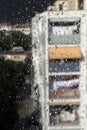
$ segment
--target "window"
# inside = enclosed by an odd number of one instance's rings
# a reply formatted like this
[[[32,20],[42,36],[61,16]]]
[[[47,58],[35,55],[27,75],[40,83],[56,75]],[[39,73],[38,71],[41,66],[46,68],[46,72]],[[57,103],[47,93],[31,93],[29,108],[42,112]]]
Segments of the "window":
[[[79,80],[79,75],[69,75],[67,76],[64,75],[60,76],[50,76],[49,79],[49,98],[52,99],[56,99],[61,98],[59,99],[68,98],[66,99],[70,98],[74,98],[72,99],[77,98],[81,97],[80,96],[79,86],[80,78]]]
[[[77,18],[78,19],[70,18],[71,19],[66,18],[62,19],[62,18],[58,20],[56,19],[49,19],[51,20],[47,22],[49,22],[49,31],[48,29],[49,33],[48,31],[49,39],[49,44],[55,44],[53,45],[58,44],[80,44],[81,37],[80,36],[81,24],[81,20]]]
[[[63,4],[59,4],[59,11],[62,11],[63,9]]]
[[[78,2],[78,6],[79,10],[85,9],[84,8],[84,0],[79,0]]]

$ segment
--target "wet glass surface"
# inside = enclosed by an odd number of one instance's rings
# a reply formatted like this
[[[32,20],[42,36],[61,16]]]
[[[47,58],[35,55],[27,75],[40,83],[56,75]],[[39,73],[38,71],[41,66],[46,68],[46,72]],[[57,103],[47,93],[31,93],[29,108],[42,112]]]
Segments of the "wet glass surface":
[[[66,17],[67,11],[63,12],[72,6],[71,10],[75,9],[75,3],[71,2],[67,8],[66,1],[59,0],[55,2],[54,6],[49,6],[54,3],[54,0],[0,0],[0,130],[54,130],[55,128],[59,130],[86,130],[80,127],[81,123],[83,117],[87,118],[84,113],[87,113],[86,106],[84,108],[83,102],[85,102],[84,95],[81,91],[86,93],[86,86],[84,82],[86,82],[84,76],[87,67],[83,68],[86,64],[86,48],[83,46],[86,40],[85,36],[86,31],[85,26],[81,27],[84,22],[86,13],[82,12],[77,17],[76,13],[72,18],[73,10],[70,16]],[[70,46],[77,47],[78,51],[70,53],[65,52],[55,52],[53,57],[49,59],[49,48],[64,48],[61,50],[65,50],[64,46],[67,48]],[[83,9],[84,1],[79,0],[78,7],[81,11]],[[47,6],[51,7],[47,13]],[[84,79],[83,83],[80,78]]]

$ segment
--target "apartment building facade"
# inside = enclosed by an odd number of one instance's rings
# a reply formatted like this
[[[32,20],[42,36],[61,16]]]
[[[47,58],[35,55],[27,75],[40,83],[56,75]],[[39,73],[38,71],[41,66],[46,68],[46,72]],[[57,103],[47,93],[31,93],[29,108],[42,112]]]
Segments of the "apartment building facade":
[[[87,4],[85,0],[80,1],[74,0],[75,1],[67,0],[60,0],[55,2],[53,6],[48,7],[48,11],[42,13],[35,16],[32,20],[32,41],[33,47],[32,51],[33,57],[33,64],[35,69],[35,73],[34,86],[38,85],[39,93],[39,101],[41,105],[41,117],[40,122],[41,120],[43,130],[86,130],[87,124],[87,101],[86,103],[87,95],[87,43],[86,45],[87,37],[87,13],[86,8]]]

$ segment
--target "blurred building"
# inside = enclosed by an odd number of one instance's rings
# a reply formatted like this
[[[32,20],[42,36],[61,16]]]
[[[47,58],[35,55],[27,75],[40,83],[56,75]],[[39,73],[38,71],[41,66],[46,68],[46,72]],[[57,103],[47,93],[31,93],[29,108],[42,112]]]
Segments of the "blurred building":
[[[32,20],[32,41],[33,47],[32,51],[33,57],[33,63],[35,70],[34,88],[37,84],[39,91],[39,101],[41,105],[41,118],[40,120],[42,124],[43,130],[86,130],[87,128],[87,101],[86,103],[87,95],[87,42],[86,44],[87,38],[86,39],[87,31],[87,1],[85,0],[57,0],[54,4],[53,6],[49,6],[47,11],[44,12],[40,14],[37,14]]]
[[[25,24],[13,25],[13,26],[7,23],[0,23],[0,31],[4,31],[7,35],[8,34],[12,31],[21,32],[25,34],[25,35],[29,35],[31,32],[31,28],[29,24]]]
[[[61,11],[61,10],[65,11],[69,11],[70,9],[70,11],[77,10],[81,10],[85,9],[83,10],[87,9],[87,1],[85,0],[56,0],[53,5],[48,7],[47,10],[49,10],[53,11],[51,10],[56,11]]]
[[[4,23],[0,23],[0,31],[7,31],[7,32],[12,30],[12,26],[8,24]]]
[[[8,53],[10,54],[4,54],[5,61],[6,60],[12,60],[18,62],[24,62],[25,58],[26,58],[26,54],[14,54]]]
[[[21,28],[17,27],[15,29],[14,27],[12,31],[21,32],[25,34],[25,35],[29,35],[31,32],[31,28],[29,27],[23,27],[25,28],[19,27]]]
[[[26,35],[32,34],[31,33],[31,27],[30,23],[25,23],[27,24],[17,24],[13,26],[12,30],[15,31],[19,32],[19,31],[25,34]]]

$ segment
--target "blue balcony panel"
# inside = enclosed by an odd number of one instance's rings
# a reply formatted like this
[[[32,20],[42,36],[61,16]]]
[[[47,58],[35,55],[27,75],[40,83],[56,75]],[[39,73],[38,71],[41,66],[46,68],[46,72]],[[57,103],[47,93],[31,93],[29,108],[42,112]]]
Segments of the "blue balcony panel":
[[[75,61],[70,62],[66,62],[59,64],[55,62],[51,62],[50,60],[49,65],[49,72],[79,72],[80,70],[80,63],[78,62],[73,62]]]

